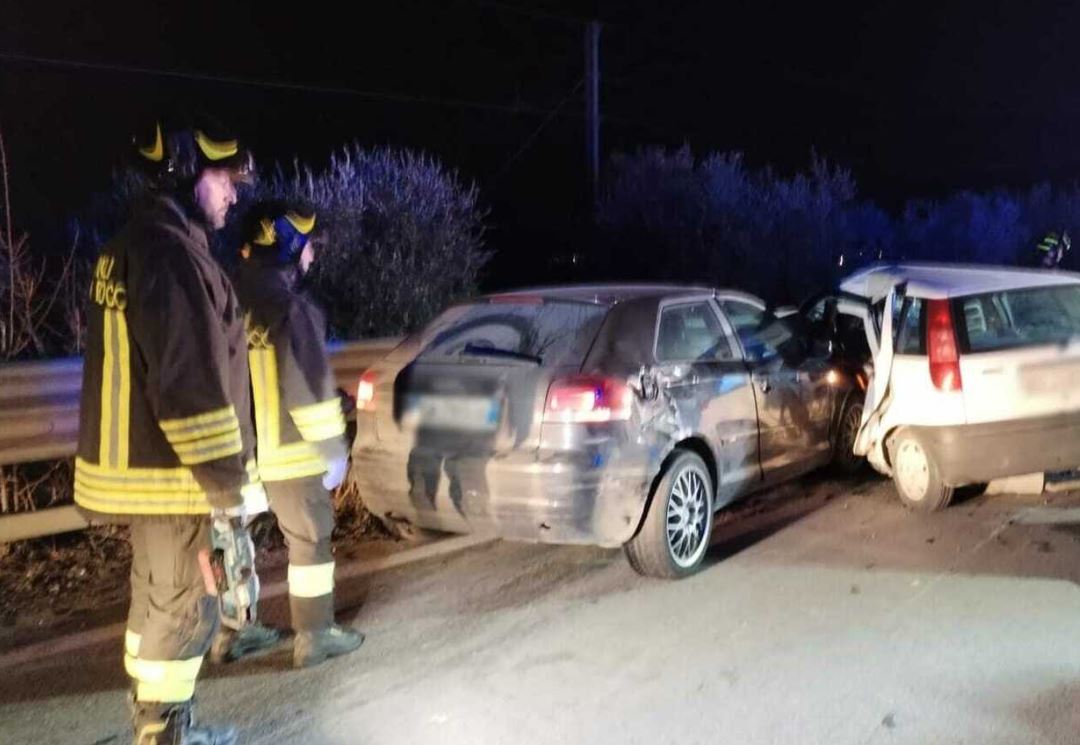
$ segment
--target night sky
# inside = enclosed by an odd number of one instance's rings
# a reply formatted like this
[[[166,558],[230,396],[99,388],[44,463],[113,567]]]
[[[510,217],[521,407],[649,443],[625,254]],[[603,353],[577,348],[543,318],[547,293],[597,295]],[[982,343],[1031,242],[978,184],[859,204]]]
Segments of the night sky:
[[[742,150],[752,165],[771,163],[785,173],[807,165],[811,148],[854,170],[863,194],[894,210],[908,197],[940,195],[957,188],[1024,187],[1038,181],[1073,182],[1080,165],[1080,86],[1080,4],[1023,2],[870,2],[855,6],[799,2],[529,2],[525,0],[403,0],[391,3],[355,2],[332,12],[313,3],[294,3],[287,14],[270,13],[265,3],[163,4],[91,1],[54,3],[7,0],[0,29],[0,124],[9,147],[18,219],[44,236],[104,185],[135,120],[163,107],[198,107],[226,120],[250,140],[263,162],[300,156],[317,165],[341,142],[402,145],[427,150],[480,184],[493,229],[489,239],[501,255],[493,270],[495,284],[518,281],[510,259],[541,254],[585,241],[588,210],[584,151],[583,20],[601,19],[601,146],[605,154],[649,144],[690,145],[695,151]],[[208,80],[150,74],[136,69],[220,78]],[[83,63],[85,67],[58,65],[27,57]]]

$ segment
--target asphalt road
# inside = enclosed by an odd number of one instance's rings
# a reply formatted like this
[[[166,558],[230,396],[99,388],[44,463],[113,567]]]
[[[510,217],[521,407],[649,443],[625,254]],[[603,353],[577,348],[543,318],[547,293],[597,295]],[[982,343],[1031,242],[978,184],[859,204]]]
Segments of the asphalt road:
[[[648,581],[632,573],[619,551],[497,542],[345,582],[339,592],[340,619],[365,631],[369,640],[357,654],[308,671],[289,670],[287,652],[225,668],[207,670],[198,692],[200,718],[242,727],[244,743],[470,744],[810,744],[849,745],[967,743],[982,745],[1076,744],[1080,732],[1080,496],[976,496],[935,516],[915,516],[901,509],[887,483],[869,479],[844,482],[812,479],[778,490],[721,518],[705,571],[683,582]],[[118,638],[73,652],[45,655],[0,674],[0,743],[125,743],[129,736]],[[266,610],[281,622],[285,605],[277,599]]]

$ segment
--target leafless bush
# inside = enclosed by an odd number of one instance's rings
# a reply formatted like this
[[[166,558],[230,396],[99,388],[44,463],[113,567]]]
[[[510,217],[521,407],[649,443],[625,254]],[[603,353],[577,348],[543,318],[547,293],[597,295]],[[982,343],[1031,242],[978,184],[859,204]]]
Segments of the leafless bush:
[[[80,270],[73,248],[56,269],[46,259],[35,256],[30,247],[29,234],[16,229],[12,209],[9,162],[2,132],[0,132],[0,197],[3,213],[0,223],[0,362],[45,357],[55,353],[70,354],[81,349],[83,322],[81,288],[86,285],[77,279],[86,273]],[[38,506],[69,500],[71,489],[71,466],[67,460],[39,464],[0,466],[0,513],[31,510]]]

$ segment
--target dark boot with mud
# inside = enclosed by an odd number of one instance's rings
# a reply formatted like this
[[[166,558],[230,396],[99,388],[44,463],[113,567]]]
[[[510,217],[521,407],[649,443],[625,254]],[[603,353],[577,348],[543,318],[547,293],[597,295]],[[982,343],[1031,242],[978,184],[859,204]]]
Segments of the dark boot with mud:
[[[133,723],[135,736],[134,745],[235,745],[238,738],[234,729],[226,727],[214,728],[196,726],[193,721],[191,702],[170,704],[156,703],[139,703],[135,705]]]
[[[360,647],[364,640],[363,634],[352,629],[335,624],[316,631],[298,631],[294,641],[294,668],[311,667],[332,658],[351,653]]]
[[[263,656],[273,651],[281,643],[282,635],[277,629],[259,624],[250,624],[239,630],[223,627],[215,635],[210,652],[211,663],[218,664],[233,662],[245,657],[256,657]]]

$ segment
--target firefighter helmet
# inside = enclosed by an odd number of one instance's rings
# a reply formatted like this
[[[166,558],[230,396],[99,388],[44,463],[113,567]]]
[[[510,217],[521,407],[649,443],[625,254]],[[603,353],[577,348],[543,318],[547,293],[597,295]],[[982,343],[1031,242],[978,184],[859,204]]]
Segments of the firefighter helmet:
[[[159,186],[173,187],[196,180],[203,171],[212,168],[228,169],[239,180],[250,182],[255,174],[252,154],[213,120],[204,119],[191,126],[171,128],[159,120],[133,137],[134,160],[140,170]]]
[[[285,265],[297,263],[304,248],[312,238],[316,222],[315,211],[306,205],[288,204],[281,202],[263,202],[254,206],[249,213],[247,239],[242,251],[244,259],[256,254],[268,257],[278,264]]]

